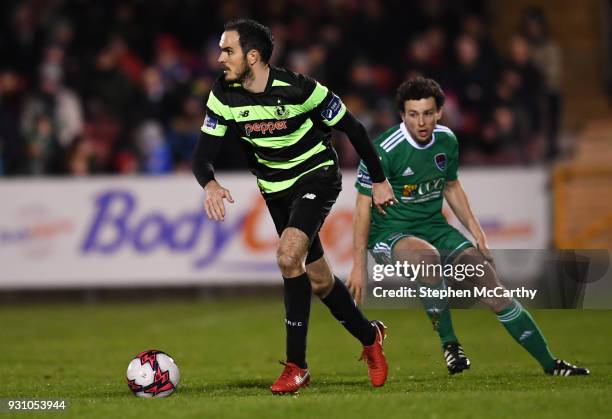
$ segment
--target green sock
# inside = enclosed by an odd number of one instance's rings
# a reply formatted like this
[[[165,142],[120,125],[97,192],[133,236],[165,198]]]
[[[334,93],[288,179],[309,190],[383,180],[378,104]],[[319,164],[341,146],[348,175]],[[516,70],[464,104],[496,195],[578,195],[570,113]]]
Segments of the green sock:
[[[540,364],[545,371],[552,369],[556,361],[548,349],[547,343],[542,333],[531,316],[521,305],[518,301],[514,300],[510,306],[497,313],[497,317],[513,338],[531,354]]]
[[[458,340],[453,329],[450,311],[448,308],[448,298],[442,299],[431,297],[420,297],[426,313],[434,326],[434,330],[438,332],[442,345],[443,345],[449,342],[458,342]],[[432,286],[419,282],[419,292],[422,288],[426,288],[434,290],[446,290],[446,285],[443,279],[438,285]]]
[[[426,311],[427,315],[434,325],[434,328],[438,333],[442,346],[449,342],[458,342],[458,339],[455,334],[452,323],[450,311],[448,307],[438,312],[438,317],[434,318],[435,314],[431,311]]]

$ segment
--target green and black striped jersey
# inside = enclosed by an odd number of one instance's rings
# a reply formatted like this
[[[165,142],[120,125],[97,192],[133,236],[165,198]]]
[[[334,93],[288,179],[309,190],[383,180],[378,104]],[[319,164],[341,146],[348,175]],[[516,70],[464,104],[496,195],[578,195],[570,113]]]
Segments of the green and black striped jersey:
[[[213,84],[206,106],[206,117],[201,129],[204,133],[223,138],[229,129],[238,135],[246,150],[251,170],[255,174],[259,188],[266,197],[278,195],[292,187],[300,178],[323,167],[332,166],[337,171],[337,155],[330,142],[331,128],[346,114],[346,107],[338,96],[313,79],[281,68],[270,66],[269,78],[264,92],[252,93],[242,88],[241,83],[227,83],[222,76]]]

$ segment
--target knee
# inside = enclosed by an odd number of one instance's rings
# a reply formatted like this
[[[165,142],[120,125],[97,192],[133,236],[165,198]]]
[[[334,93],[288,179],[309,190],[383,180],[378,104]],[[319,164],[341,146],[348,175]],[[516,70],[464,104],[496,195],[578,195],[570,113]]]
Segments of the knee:
[[[421,262],[426,265],[430,265],[435,266],[439,265],[441,260],[439,252],[435,249],[430,249],[422,251],[421,258]]]
[[[440,263],[440,253],[432,245],[431,247],[414,249],[408,248],[400,248],[394,249],[393,256],[395,261],[407,262],[409,264],[416,265],[420,264],[431,265],[436,265]]]
[[[335,283],[335,279],[328,261],[325,257],[321,257],[316,260],[306,265],[306,271],[308,275],[313,293],[321,298],[325,298],[331,291]]]
[[[302,255],[299,255],[298,252],[279,249],[277,253],[277,263],[284,277],[291,277],[299,275],[304,269],[303,263],[303,259]]]
[[[423,283],[429,285],[437,285],[440,281],[442,279],[442,275],[440,261],[441,260],[439,252],[434,249],[423,251],[420,257],[420,262],[422,265],[423,270],[422,274],[419,279]]]

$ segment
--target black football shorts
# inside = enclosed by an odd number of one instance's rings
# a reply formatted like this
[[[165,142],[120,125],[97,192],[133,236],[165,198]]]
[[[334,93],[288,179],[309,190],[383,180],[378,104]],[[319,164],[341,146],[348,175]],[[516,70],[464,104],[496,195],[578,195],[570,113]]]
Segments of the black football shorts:
[[[294,227],[304,232],[310,238],[310,248],[306,260],[306,264],[316,261],[323,256],[324,252],[318,233],[337,198],[342,188],[341,173],[334,167],[308,177],[296,185],[287,193],[280,197],[265,201],[274,222],[279,237],[287,227]]]

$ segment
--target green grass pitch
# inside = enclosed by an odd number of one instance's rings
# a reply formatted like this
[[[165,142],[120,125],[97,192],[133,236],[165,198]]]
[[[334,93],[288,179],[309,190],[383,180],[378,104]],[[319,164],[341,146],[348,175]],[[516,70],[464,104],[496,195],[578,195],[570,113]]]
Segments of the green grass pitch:
[[[389,379],[385,387],[373,390],[368,382],[365,364],[357,361],[361,347],[331,316],[321,303],[313,304],[309,336],[308,359],[312,376],[312,385],[295,396],[272,396],[267,388],[282,370],[277,360],[284,358],[283,305],[279,299],[202,302],[79,304],[50,304],[0,307],[0,375],[3,379],[0,398],[19,399],[66,399],[71,407],[62,414],[45,413],[54,417],[139,418],[143,417],[302,418],[347,417],[386,418],[565,417],[610,417],[612,389],[612,333],[612,311],[549,310],[532,312],[556,355],[591,369],[591,377],[547,377],[524,350],[515,343],[490,312],[483,310],[455,310],[454,315],[455,328],[472,362],[472,370],[450,377],[446,372],[437,338],[423,312],[415,310],[368,310],[367,316],[384,320],[390,329],[385,349],[390,365]],[[163,350],[175,358],[181,370],[182,380],[176,393],[169,398],[156,400],[138,399],[131,394],[125,382],[126,367],[131,358],[140,351],[153,348]]]

